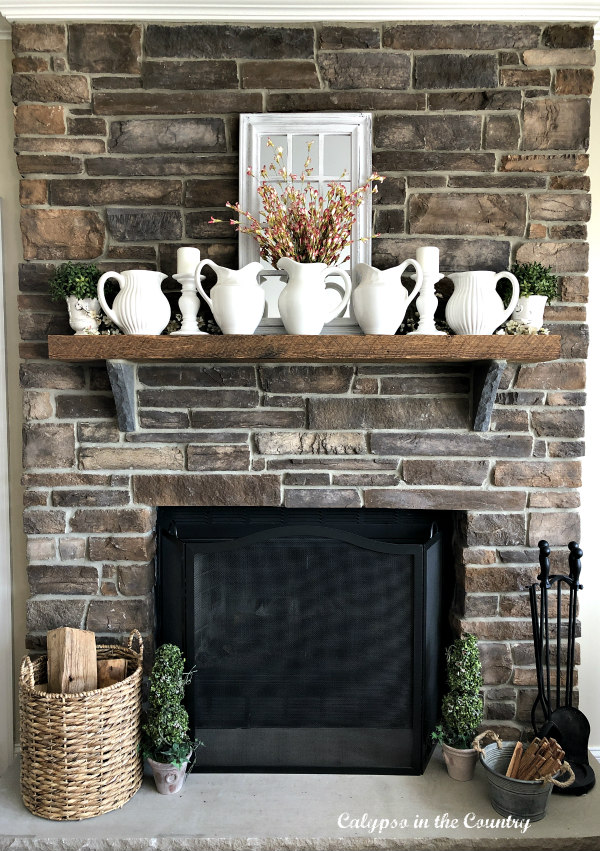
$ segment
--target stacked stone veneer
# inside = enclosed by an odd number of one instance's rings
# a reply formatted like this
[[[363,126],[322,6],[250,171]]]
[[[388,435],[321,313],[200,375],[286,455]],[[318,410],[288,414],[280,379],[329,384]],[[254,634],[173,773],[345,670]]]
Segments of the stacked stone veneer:
[[[593,74],[592,27],[534,24],[256,26],[95,24],[15,25],[13,91],[25,261],[20,270],[21,380],[24,391],[24,512],[31,597],[28,606],[29,645],[41,647],[46,629],[66,623],[117,636],[138,625],[151,635],[155,505],[199,504],[440,508],[456,510],[457,621],[482,639],[487,717],[508,726],[526,720],[535,685],[526,588],[536,574],[535,544],[543,537],[558,545],[577,537],[586,351],[587,254],[589,97]],[[137,370],[141,428],[135,433],[119,434],[105,368],[47,361],[47,333],[68,332],[64,308],[49,301],[46,284],[53,265],[67,258],[96,261],[104,270],[143,265],[172,273],[175,249],[196,242],[204,254],[226,264],[236,263],[236,240],[229,225],[207,225],[237,193],[237,115],[259,111],[368,110],[374,115],[374,166],[388,177],[376,199],[374,261],[386,266],[413,254],[418,244],[439,244],[443,269],[506,268],[514,259],[551,264],[560,277],[560,298],[546,313],[552,331],[562,334],[562,359],[554,363],[511,367],[504,376],[489,435],[470,431],[470,371],[446,366],[143,365]]]

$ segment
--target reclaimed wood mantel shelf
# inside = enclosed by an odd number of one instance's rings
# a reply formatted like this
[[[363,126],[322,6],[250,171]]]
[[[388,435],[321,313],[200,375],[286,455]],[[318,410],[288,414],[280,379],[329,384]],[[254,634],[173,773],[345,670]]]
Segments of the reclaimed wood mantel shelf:
[[[473,429],[479,431],[488,431],[493,406],[500,380],[507,362],[528,363],[556,360],[560,355],[560,335],[514,336],[509,335],[469,336],[385,336],[337,335],[299,336],[283,335],[215,335],[182,337],[113,335],[109,336],[48,336],[49,358],[76,362],[106,360],[108,372],[116,403],[119,427],[124,431],[133,431],[137,428],[136,381],[136,363],[147,361],[246,362],[255,363],[275,362],[300,363],[398,363],[473,362]]]
[[[278,334],[273,335],[139,336],[122,335],[100,336],[49,336],[49,358],[70,361],[107,360],[120,359],[138,362],[159,360],[172,361],[239,362],[285,362],[320,363],[350,362],[359,363],[437,362],[505,360],[511,362],[538,362],[558,359],[560,352],[560,339],[559,335],[519,336],[504,335],[474,336],[434,336],[336,335],[302,336]]]

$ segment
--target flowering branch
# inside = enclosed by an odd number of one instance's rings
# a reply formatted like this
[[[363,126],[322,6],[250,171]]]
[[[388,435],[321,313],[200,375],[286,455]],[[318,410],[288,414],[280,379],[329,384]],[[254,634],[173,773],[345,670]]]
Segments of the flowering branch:
[[[313,142],[309,142],[307,155],[302,173],[298,175],[290,172],[282,165],[283,148],[277,146],[272,163],[261,168],[257,191],[262,203],[262,210],[257,217],[240,207],[239,202],[234,204],[227,202],[226,206],[245,219],[245,225],[241,220],[231,218],[230,223],[237,231],[251,235],[258,243],[261,257],[275,266],[281,257],[289,257],[299,262],[321,262],[335,266],[344,250],[351,242],[352,229],[357,219],[357,212],[367,192],[377,193],[377,183],[383,181],[383,177],[374,172],[365,183],[350,192],[342,183],[334,181],[327,184],[327,193],[321,194],[310,178],[312,172],[310,150]],[[222,221],[211,216],[210,223]],[[266,145],[276,147],[269,138]],[[268,179],[271,171],[277,179]],[[247,174],[256,177],[249,168]]]

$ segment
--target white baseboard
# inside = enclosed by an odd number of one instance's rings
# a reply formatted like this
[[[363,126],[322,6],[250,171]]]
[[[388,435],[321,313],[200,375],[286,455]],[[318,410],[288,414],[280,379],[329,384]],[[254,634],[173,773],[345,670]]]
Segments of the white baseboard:
[[[599,763],[600,761],[600,747],[590,747],[589,749],[592,754]]]

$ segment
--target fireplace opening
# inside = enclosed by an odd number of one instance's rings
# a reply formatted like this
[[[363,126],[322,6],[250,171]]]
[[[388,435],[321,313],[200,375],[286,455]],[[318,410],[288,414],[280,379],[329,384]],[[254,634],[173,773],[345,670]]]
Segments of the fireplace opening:
[[[194,735],[205,743],[196,770],[225,771],[317,771],[422,774],[431,753],[431,731],[437,722],[442,682],[442,649],[449,641],[449,606],[453,591],[453,577],[448,550],[452,526],[452,513],[361,509],[209,508],[160,508],[158,514],[157,641],[177,643],[196,672],[186,698]]]

